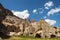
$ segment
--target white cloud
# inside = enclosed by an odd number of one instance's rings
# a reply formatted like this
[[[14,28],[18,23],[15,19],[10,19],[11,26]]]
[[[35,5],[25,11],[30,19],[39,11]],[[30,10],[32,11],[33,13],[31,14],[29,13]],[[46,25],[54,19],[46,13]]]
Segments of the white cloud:
[[[36,14],[41,13],[39,14],[43,13],[44,9],[42,8],[37,8],[39,9],[34,9],[33,12],[34,13]]]
[[[48,13],[47,15],[49,16],[54,14],[60,12],[60,6],[59,8],[51,9]]]
[[[48,17],[46,16],[42,17],[45,19]]]
[[[50,7],[54,5],[52,1],[50,1],[44,4],[45,9],[49,9]]]
[[[56,24],[56,21],[54,20],[49,19],[45,19],[45,20],[48,24],[52,25]]]
[[[18,11],[16,11],[12,10],[13,14],[18,17],[23,19],[27,19],[28,18],[30,14],[29,15],[28,10]]]
[[[36,13],[37,11],[37,9],[35,9],[34,8],[33,13]]]

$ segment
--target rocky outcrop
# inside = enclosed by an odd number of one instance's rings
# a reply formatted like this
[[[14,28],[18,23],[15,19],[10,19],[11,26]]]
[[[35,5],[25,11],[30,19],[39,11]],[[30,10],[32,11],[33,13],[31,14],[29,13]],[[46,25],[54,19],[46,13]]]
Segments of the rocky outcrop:
[[[30,32],[26,30],[29,30],[31,25],[29,20],[27,19],[22,19],[14,15],[13,14],[11,11],[5,8],[0,4],[0,16],[1,14],[0,19],[1,20],[0,23],[1,28],[0,26],[0,32],[4,33],[4,34],[12,36],[13,35],[25,35],[29,33]]]
[[[41,38],[49,38],[56,37],[60,37],[60,28],[57,28],[50,25],[46,22],[45,23],[44,19],[41,19],[40,22],[38,22],[35,20],[31,21],[33,22],[29,21],[29,19],[22,19],[14,15],[13,14],[11,11],[5,8],[0,4],[0,33],[2,33],[6,35],[12,36],[13,35],[20,35],[27,36],[28,35],[29,36],[34,35],[34,37]]]
[[[26,20],[24,20],[19,18],[14,15],[13,14],[10,10],[6,9],[0,4],[0,32],[4,33],[5,34],[10,34],[12,32],[16,32],[16,33],[21,31],[19,25],[24,21]]]
[[[4,19],[6,19],[4,18],[8,15],[11,15],[12,17],[13,14],[10,10],[6,9],[0,4],[0,22]]]
[[[46,22],[45,23],[44,19],[40,19],[42,20],[37,24],[41,24],[39,26],[40,28],[35,31],[35,37],[46,38],[48,38],[59,37],[60,36],[60,33],[59,34],[58,29],[60,31],[60,29],[59,28],[55,28],[50,25]],[[58,36],[58,35],[59,35],[59,36]]]

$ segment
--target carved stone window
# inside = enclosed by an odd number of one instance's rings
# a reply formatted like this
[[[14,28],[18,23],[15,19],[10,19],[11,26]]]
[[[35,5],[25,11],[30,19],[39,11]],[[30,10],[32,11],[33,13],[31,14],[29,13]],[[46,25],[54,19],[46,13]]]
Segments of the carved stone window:
[[[59,32],[60,34],[60,31],[58,31]]]
[[[57,32],[56,30],[55,34],[59,33]]]

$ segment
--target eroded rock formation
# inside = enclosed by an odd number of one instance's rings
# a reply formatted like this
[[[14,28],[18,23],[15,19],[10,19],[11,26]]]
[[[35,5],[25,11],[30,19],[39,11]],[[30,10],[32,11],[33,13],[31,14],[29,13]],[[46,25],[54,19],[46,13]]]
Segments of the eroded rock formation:
[[[11,11],[5,8],[0,4],[0,33],[2,33],[6,35],[12,36],[13,35],[21,35],[28,36],[26,35],[31,36],[33,33],[34,37],[41,38],[49,38],[56,37],[60,37],[60,28],[58,28],[51,26],[46,22],[45,23],[44,19],[41,19],[40,22],[36,22],[36,20],[34,20],[31,22],[27,19],[22,19],[14,15],[13,14]]]

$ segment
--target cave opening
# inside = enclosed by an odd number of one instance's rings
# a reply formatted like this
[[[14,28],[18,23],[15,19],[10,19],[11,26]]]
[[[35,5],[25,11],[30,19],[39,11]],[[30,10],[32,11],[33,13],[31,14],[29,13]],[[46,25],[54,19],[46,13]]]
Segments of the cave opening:
[[[51,35],[51,38],[55,38],[56,36],[55,35]]]
[[[41,38],[41,35],[40,34],[36,34],[35,37],[37,38]]]

